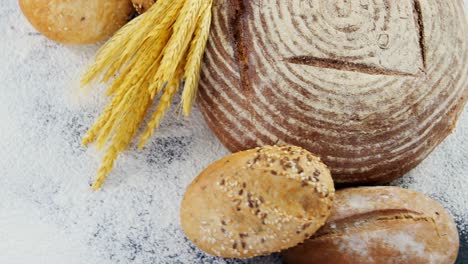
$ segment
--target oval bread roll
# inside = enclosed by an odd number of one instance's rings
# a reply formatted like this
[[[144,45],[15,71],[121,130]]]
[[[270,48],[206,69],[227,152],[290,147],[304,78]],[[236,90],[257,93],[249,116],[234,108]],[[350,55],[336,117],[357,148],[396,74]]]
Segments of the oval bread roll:
[[[452,131],[468,97],[468,28],[462,0],[441,1],[437,0],[351,0],[347,1],[327,0],[269,0],[259,1],[219,0],[214,2],[212,27],[203,65],[199,102],[208,124],[223,143],[233,152],[264,145],[283,143],[301,146],[321,158],[331,169],[336,185],[374,184],[388,182],[403,175],[418,164]]]
[[[57,42],[71,45],[92,43],[103,40],[111,35],[129,21],[134,13],[134,9],[130,0],[19,0],[19,4],[24,14],[29,21],[37,30],[48,38]]]
[[[288,248],[302,242],[324,224],[330,212],[334,195],[334,187],[328,168],[308,152],[298,147],[263,147],[234,154],[213,163],[196,178],[187,189],[182,202],[181,213],[181,223],[189,239],[202,250],[216,256],[238,258],[245,258],[268,254]]]
[[[361,188],[345,189],[337,192],[332,212],[325,226],[318,231],[314,236],[303,244],[288,250],[283,254],[285,263],[298,264],[327,263],[353,264],[357,263],[382,264],[392,263],[411,264],[454,264],[460,244],[456,226],[452,218],[441,205],[420,193],[395,187],[370,187]]]
[[[148,10],[156,1],[157,0],[132,0],[133,4],[135,8],[139,14],[142,14]]]

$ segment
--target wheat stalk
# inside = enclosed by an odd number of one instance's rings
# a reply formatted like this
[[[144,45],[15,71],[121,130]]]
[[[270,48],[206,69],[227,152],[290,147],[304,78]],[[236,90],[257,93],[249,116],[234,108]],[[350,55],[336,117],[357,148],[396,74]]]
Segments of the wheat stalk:
[[[206,1],[206,2],[195,32],[195,36],[192,42],[188,57],[187,62],[185,69],[184,82],[184,87],[182,95],[182,99],[181,103],[183,111],[186,116],[190,115],[191,109],[195,96],[197,92],[200,75],[201,63],[209,34],[209,30],[211,22],[211,11],[212,1]]]
[[[178,91],[181,85],[181,78],[182,76],[184,63],[179,63],[176,73],[177,77],[173,78],[171,82],[167,86],[164,93],[161,96],[159,100],[160,102],[157,107],[150,120],[145,131],[142,135],[140,140],[139,147],[141,150],[145,146],[147,142],[154,134],[157,127],[159,127],[161,121],[170,107],[172,102],[175,95]]]
[[[149,11],[130,22],[125,26],[100,49],[94,63],[84,75],[81,81],[83,86],[97,79],[104,83],[114,78],[107,90],[106,94],[113,97],[110,103],[96,122],[88,131],[83,140],[83,146],[95,141],[99,149],[108,146],[92,188],[99,189],[111,171],[119,154],[127,148],[141,125],[154,99],[159,92],[164,91],[160,97],[158,104],[148,123],[139,143],[140,149],[151,138],[170,107],[174,97],[182,86],[184,88],[182,99],[184,113],[188,115],[196,93],[200,74],[200,66],[209,33],[212,0],[159,0]]]
[[[151,101],[147,91],[147,85],[142,85],[138,92],[140,96],[135,96],[135,100],[131,104],[131,109],[124,117],[121,124],[114,135],[103,159],[102,164],[98,171],[98,175],[96,180],[92,187],[95,190],[100,189],[107,176],[113,168],[114,163],[118,156],[130,143],[144,117],[146,111]]]
[[[178,65],[189,47],[190,42],[193,36],[202,5],[202,1],[198,0],[186,0],[181,10],[178,18],[174,25],[174,32],[166,47],[165,48],[163,58],[159,69],[149,89],[152,98],[173,79]]]

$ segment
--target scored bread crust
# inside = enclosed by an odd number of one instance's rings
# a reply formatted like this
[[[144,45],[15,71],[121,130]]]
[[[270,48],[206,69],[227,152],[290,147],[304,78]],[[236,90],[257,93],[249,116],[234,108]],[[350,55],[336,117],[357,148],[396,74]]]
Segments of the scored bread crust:
[[[448,213],[440,204],[420,193],[396,187],[366,187],[340,190],[336,193],[334,205],[332,212],[325,225],[310,239],[298,246],[284,252],[283,257],[285,263],[303,264],[322,263],[333,263],[352,264],[356,263],[383,264],[390,263],[453,264],[457,256],[459,247],[459,239],[456,225]]]
[[[204,116],[209,126],[225,146],[233,152],[267,144],[284,143],[302,146],[321,158],[330,167],[337,185],[373,184],[388,182],[403,175],[417,165],[452,131],[468,97],[468,46],[467,23],[462,1],[414,0],[382,1],[334,1],[316,0],[306,1],[294,0],[290,1],[274,0],[269,1],[219,0],[214,2],[212,27],[203,65],[199,101]]]
[[[181,208],[181,224],[189,239],[202,250],[216,256],[236,258],[245,258],[270,254],[297,245],[309,237],[324,224],[331,210],[334,194],[334,188],[330,173],[326,166],[308,152],[298,147],[266,147],[237,153],[224,158],[212,164],[199,175],[190,185],[184,195]]]

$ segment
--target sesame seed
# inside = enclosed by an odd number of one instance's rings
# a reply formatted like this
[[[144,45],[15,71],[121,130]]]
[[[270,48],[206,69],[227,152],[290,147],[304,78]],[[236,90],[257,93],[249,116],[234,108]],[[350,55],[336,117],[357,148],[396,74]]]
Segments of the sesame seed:
[[[234,242],[232,246],[233,249],[237,249],[237,242]]]
[[[273,175],[277,175],[279,173],[277,171],[273,170],[271,170],[271,174]]]
[[[242,195],[243,193],[243,189],[241,189],[238,193],[238,195]]]
[[[219,184],[223,186],[224,184],[225,186],[225,180],[223,178]]]
[[[221,220],[221,224],[224,225],[226,225],[226,222],[223,220]]]
[[[314,176],[319,176],[321,174],[319,170],[317,168],[314,172]]]
[[[242,248],[245,249],[246,248],[246,244],[243,240],[241,243]]]
[[[298,165],[297,167],[299,175],[300,173],[301,175],[304,171],[304,169],[300,166]]]

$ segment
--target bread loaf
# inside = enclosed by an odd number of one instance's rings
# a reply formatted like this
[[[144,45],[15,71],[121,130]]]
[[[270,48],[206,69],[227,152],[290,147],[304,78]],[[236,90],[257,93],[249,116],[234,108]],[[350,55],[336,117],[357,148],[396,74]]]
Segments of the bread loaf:
[[[285,263],[297,264],[328,263],[353,264],[357,263],[380,264],[392,263],[407,264],[453,264],[457,256],[459,245],[458,234],[455,223],[441,205],[420,193],[395,187],[370,187],[368,188],[357,188],[341,190],[337,192],[332,212],[325,226],[318,231],[313,237],[302,244],[285,252],[284,257]]]
[[[263,145],[283,142],[304,147],[323,159],[330,167],[336,184],[373,184],[387,182],[401,176],[421,162],[452,130],[468,98],[468,46],[467,23],[462,1],[416,0],[375,1],[359,0],[342,1],[316,0],[264,0],[260,1],[218,0],[214,3],[212,28],[204,62],[199,103],[209,126],[230,150],[237,151]]]
[[[213,255],[225,257],[245,258],[268,254],[288,248],[304,241],[324,224],[331,210],[334,194],[334,187],[328,168],[308,152],[298,147],[263,147],[234,154],[212,164],[195,179],[188,188],[183,199],[181,209],[181,223],[188,237],[201,249]]]
[[[57,42],[70,45],[85,44],[101,41],[110,36],[128,22],[136,11],[133,8],[130,0],[19,0],[19,5],[25,16],[36,30],[48,38]]]

